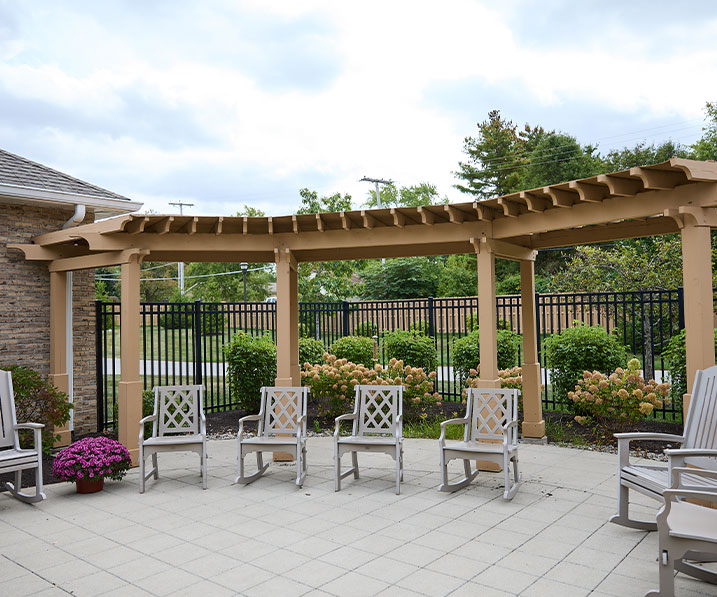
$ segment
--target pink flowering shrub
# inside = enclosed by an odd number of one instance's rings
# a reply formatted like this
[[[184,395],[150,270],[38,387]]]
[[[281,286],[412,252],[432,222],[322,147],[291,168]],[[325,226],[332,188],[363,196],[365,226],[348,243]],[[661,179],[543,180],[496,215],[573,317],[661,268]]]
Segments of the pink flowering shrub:
[[[304,368],[301,374],[303,384],[310,387],[312,399],[318,400],[321,414],[335,416],[351,411],[354,401],[356,385],[404,385],[404,410],[407,415],[419,410],[428,403],[437,401],[441,395],[433,393],[435,372],[427,374],[423,369],[403,365],[403,361],[392,359],[386,369],[377,364],[370,368],[362,364],[356,364],[325,352],[323,356],[324,363],[317,364],[304,363]]]
[[[57,455],[53,463],[53,475],[62,480],[71,482],[81,479],[106,477],[115,480],[121,480],[131,465],[131,457],[126,447],[118,441],[105,437],[95,437],[82,439],[61,450]]]
[[[597,371],[583,373],[583,377],[575,387],[575,391],[567,393],[569,397],[585,415],[574,417],[579,424],[586,424],[594,421],[607,427],[611,427],[618,423],[628,425],[650,415],[654,409],[661,409],[669,400],[670,383],[657,384],[653,379],[646,382],[640,375],[640,363],[636,358],[628,362],[628,369],[617,368],[609,377]]]

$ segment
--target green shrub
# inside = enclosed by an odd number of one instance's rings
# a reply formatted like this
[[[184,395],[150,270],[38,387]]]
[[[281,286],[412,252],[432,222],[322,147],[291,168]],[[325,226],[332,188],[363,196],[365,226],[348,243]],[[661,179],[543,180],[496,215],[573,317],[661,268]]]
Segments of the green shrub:
[[[299,337],[315,338],[316,334],[316,312],[300,312],[299,317]]]
[[[547,365],[551,370],[551,380],[553,392],[556,400],[564,402],[570,406],[575,405],[568,397],[568,393],[573,391],[585,370],[607,373],[612,372],[627,361],[627,356],[624,348],[615,337],[608,334],[605,329],[599,326],[589,326],[576,322],[574,326],[566,329],[560,334],[547,337],[544,346]]]
[[[30,422],[45,424],[42,433],[43,451],[49,453],[52,443],[61,437],[54,434],[54,428],[62,426],[69,421],[71,405],[66,394],[60,391],[33,369],[23,366],[10,366],[5,369],[11,373],[17,421],[21,423]],[[19,435],[21,447],[30,448],[34,446],[34,434],[32,430],[20,430]]]
[[[367,320],[356,325],[354,331],[354,335],[358,336],[371,337],[378,335],[378,327],[373,321]]]
[[[231,397],[240,407],[250,412],[258,412],[260,405],[261,386],[273,386],[276,376],[276,363],[277,353],[275,345],[269,336],[255,337],[240,331],[236,333],[230,342],[223,347],[228,367],[228,372]]]
[[[480,361],[479,328],[463,337],[453,341],[453,366],[458,378],[462,383],[471,375],[469,370],[478,368]],[[518,355],[521,337],[508,329],[498,329],[497,334],[497,364],[499,370],[511,369],[517,365]]]
[[[321,363],[323,360],[323,355],[326,351],[325,346],[318,339],[299,337],[299,363],[302,367],[306,363],[312,364]]]
[[[668,375],[671,383],[670,398],[675,410],[682,411],[683,395],[688,391],[687,386],[686,363],[685,330],[683,330],[671,338],[662,354],[666,361],[666,365],[669,371]],[[715,348],[717,352],[717,330],[715,330]]]
[[[386,359],[395,359],[403,362],[406,366],[422,368],[426,373],[435,370],[437,361],[437,351],[434,338],[415,331],[396,330],[385,335],[382,340],[382,348]]]
[[[479,328],[478,312],[473,312],[466,316],[466,327],[468,331],[473,331]],[[511,330],[512,326],[510,321],[503,318],[499,318],[497,325],[497,329],[502,329]]]
[[[429,336],[429,322],[422,320],[418,320],[411,324],[408,331],[425,336]]]
[[[151,390],[144,390],[142,393],[142,418],[153,414],[154,410],[154,392]],[[115,431],[118,427],[119,413],[118,404],[116,401],[113,407],[113,420]],[[145,423],[144,436],[146,438],[151,437],[153,424],[151,423]]]
[[[370,367],[373,363],[374,351],[374,342],[372,338],[357,336],[345,336],[336,340],[330,347],[329,352],[337,357],[337,359],[346,359],[355,364],[362,364]]]

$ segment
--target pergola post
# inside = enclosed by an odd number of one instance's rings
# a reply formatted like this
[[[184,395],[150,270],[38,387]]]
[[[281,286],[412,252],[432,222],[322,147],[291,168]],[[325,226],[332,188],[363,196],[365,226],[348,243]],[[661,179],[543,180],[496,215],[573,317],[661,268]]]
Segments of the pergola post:
[[[711,230],[708,225],[699,225],[695,218],[686,215],[681,233],[683,266],[684,303],[686,338],[687,392],[683,400],[683,415],[686,416],[696,371],[715,365],[713,292],[712,285]]]
[[[63,392],[68,394],[69,388],[69,374],[67,370],[68,361],[66,352],[67,348],[66,340],[67,336],[66,318],[67,314],[67,272],[50,272],[50,365],[49,382]],[[60,427],[56,427],[54,431],[55,435],[59,435],[60,439],[54,442],[54,446],[67,446],[71,441],[71,433],[68,423]]]
[[[142,417],[142,393],[143,387],[139,372],[140,350],[140,264],[144,255],[132,254],[126,262],[121,264],[121,328],[120,332],[121,350],[121,379],[118,390],[118,440],[129,449],[133,465],[138,465],[138,444],[139,422]]]
[[[276,305],[277,319],[277,375],[275,381],[276,386],[299,386],[301,381],[298,348],[298,290],[297,263],[292,253],[287,249],[281,250],[277,249],[275,253],[276,257],[277,301]]]
[[[522,393],[523,405],[523,416],[522,431],[523,437],[541,439],[545,437],[545,424],[542,412],[542,398],[540,372],[540,364],[538,360],[538,341],[536,327],[534,260],[520,260],[521,288],[521,306],[523,341],[523,356],[522,371],[523,389]]]
[[[276,262],[277,298],[276,308],[277,318],[277,375],[275,381],[275,386],[301,386],[301,381],[298,349],[299,329],[298,290],[297,262],[289,249],[275,249]],[[281,452],[274,452],[274,461],[284,462],[293,460],[292,454]]]
[[[500,380],[498,376],[497,353],[497,320],[495,282],[495,254],[484,237],[477,246],[478,294],[478,315],[480,335],[480,380],[483,387],[500,388]]]

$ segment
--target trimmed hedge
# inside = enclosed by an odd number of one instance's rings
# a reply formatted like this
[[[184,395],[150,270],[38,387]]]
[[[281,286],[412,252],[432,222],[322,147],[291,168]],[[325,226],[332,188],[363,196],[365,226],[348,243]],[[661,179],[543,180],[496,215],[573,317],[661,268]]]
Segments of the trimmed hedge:
[[[671,385],[670,396],[673,407],[678,411],[682,410],[683,396],[688,390],[687,385],[686,362],[685,330],[683,330],[671,338],[662,354],[666,360]],[[717,329],[714,333],[715,348],[717,352]]]
[[[258,412],[260,406],[261,386],[273,386],[276,376],[276,367],[277,351],[275,345],[269,336],[255,337],[240,331],[236,333],[230,342],[223,347],[228,367],[228,372],[231,397],[238,403],[239,407],[251,412]]]
[[[336,340],[329,348],[329,352],[334,355],[339,359],[346,359],[355,364],[362,364],[368,367],[373,366],[374,350],[374,342],[372,338],[360,336],[345,336]]]
[[[480,363],[480,352],[479,329],[476,329],[464,337],[454,340],[453,345],[453,359],[454,369],[462,384],[469,377],[471,369],[475,369]],[[508,329],[498,329],[497,334],[497,364],[499,370],[510,369],[517,365],[519,348],[522,337]]]
[[[387,360],[395,359],[403,361],[404,365],[416,368],[421,368],[428,372],[435,370],[437,362],[437,351],[434,338],[415,331],[396,330],[396,331],[385,334],[382,340],[382,349]]]
[[[313,364],[322,363],[323,361],[323,355],[327,350],[321,341],[311,338],[300,337],[299,340],[299,365],[303,367],[305,363]]]

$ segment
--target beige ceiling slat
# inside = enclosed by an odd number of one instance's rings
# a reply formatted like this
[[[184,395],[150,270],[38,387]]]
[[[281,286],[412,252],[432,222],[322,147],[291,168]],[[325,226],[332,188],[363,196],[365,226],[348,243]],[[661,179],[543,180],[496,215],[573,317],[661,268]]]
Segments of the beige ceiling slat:
[[[482,205],[478,202],[474,202],[473,207],[476,212],[477,216],[480,221],[490,221],[494,220],[498,212],[494,209],[486,205]]]
[[[655,169],[644,167],[636,167],[630,169],[630,175],[639,177],[642,181],[645,189],[652,190],[671,190],[677,186],[688,182],[687,176],[683,171],[677,170],[668,171]]]
[[[267,218],[267,222],[268,234],[273,236],[274,232],[274,224],[272,216]]]
[[[191,235],[195,234],[197,230],[197,226],[200,219],[196,216],[194,216],[187,226],[187,233]]]
[[[518,217],[521,212],[520,207],[516,202],[510,201],[502,197],[498,199],[498,204],[502,207],[504,215],[507,217]]]
[[[168,233],[174,220],[174,216],[164,216],[152,221],[150,225],[148,225],[145,222],[144,231],[145,231],[162,235]]]
[[[127,222],[122,228],[123,231],[133,235],[138,234],[144,231],[146,226],[150,219],[148,215],[143,217],[139,217]]]
[[[390,211],[391,215],[393,216],[394,226],[401,228],[405,227],[406,221],[406,216],[395,208],[391,208]]]
[[[554,187],[544,187],[544,192],[551,197],[554,207],[568,208],[573,206],[579,199],[579,194]]]
[[[351,221],[346,214],[346,212],[342,211],[339,213],[341,221],[342,229],[347,231],[351,229]]]
[[[444,205],[444,209],[447,213],[449,217],[449,222],[459,224],[465,220],[465,212],[454,207],[450,205]]]
[[[606,184],[609,190],[610,195],[617,196],[633,197],[645,189],[641,179],[627,178],[602,174],[597,177],[598,182]]]
[[[296,215],[292,215],[291,217],[292,225],[292,229],[294,234],[298,234],[299,230],[298,219]]]
[[[606,186],[586,183],[579,181],[572,181],[568,184],[570,189],[577,191],[581,201],[599,203],[609,195],[609,190]]]
[[[535,212],[540,213],[553,206],[552,200],[548,198],[542,197],[523,191],[521,191],[519,195],[522,200],[526,202],[527,208],[529,212]]]
[[[435,217],[434,213],[428,210],[424,207],[418,206],[417,210],[420,215],[421,221],[424,225],[433,226],[435,221]]]
[[[315,215],[317,230],[321,232],[325,231],[324,230],[324,223],[321,217],[321,214],[317,213]]]
[[[361,210],[361,214],[363,222],[363,227],[367,229],[373,229],[377,221],[375,217],[366,210]]]
[[[217,236],[222,234],[223,222],[224,218],[222,217],[218,217],[215,223],[214,228],[214,232]]]

